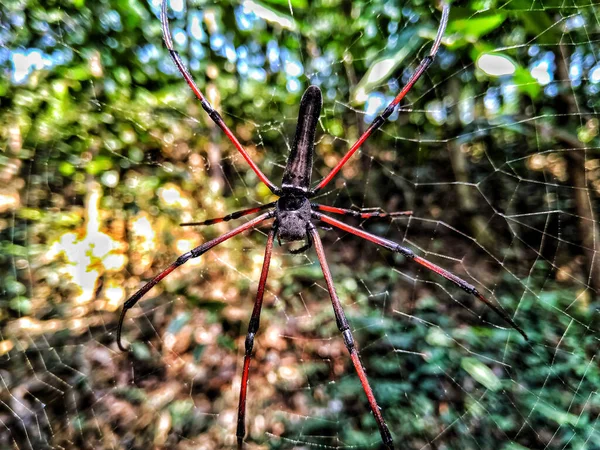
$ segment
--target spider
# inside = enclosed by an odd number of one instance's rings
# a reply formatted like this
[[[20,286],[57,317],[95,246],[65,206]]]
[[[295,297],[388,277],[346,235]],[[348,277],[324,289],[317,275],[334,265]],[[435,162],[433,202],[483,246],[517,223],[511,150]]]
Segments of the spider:
[[[312,85],[307,88],[301,100],[295,138],[284,172],[281,187],[278,187],[265,176],[197,86],[173,45],[168,22],[166,0],[162,0],[161,19],[164,42],[177,68],[210,117],[223,131],[262,182],[278,197],[277,201],[257,207],[237,211],[223,217],[183,225],[207,225],[231,220],[262,211],[266,212],[238,227],[183,254],[131,296],[124,304],[119,320],[117,332],[117,345],[123,351],[127,351],[120,340],[125,314],[154,286],[177,268],[193,258],[197,258],[219,244],[270,219],[274,219],[267,238],[266,248],[256,297],[245,342],[245,352],[238,410],[237,429],[236,433],[238,448],[242,448],[245,432],[246,397],[250,365],[255,336],[258,331],[265,286],[269,269],[274,239],[287,242],[304,241],[305,245],[294,252],[303,252],[314,246],[329,292],[337,325],[368,400],[369,406],[378,426],[384,446],[388,449],[394,449],[393,440],[363,368],[350,326],[335,288],[320,236],[313,221],[318,221],[360,237],[405,257],[447,279],[488,306],[527,340],[527,335],[504,311],[489,301],[472,285],[445,269],[417,255],[408,248],[345,223],[322,213],[329,213],[357,217],[364,219],[410,213],[385,213],[381,211],[358,211],[322,205],[309,201],[329,183],[363,143],[383,124],[433,61],[439,49],[448,20],[450,7],[448,3],[442,2],[442,15],[439,27],[430,52],[421,62],[401,91],[352,146],[332,170],[311,189],[311,181],[315,135],[322,104],[322,96],[319,87]]]

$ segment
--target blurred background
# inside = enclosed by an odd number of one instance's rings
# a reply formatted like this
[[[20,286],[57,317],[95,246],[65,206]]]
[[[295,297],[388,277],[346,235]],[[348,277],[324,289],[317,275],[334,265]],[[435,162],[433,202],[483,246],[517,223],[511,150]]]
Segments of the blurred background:
[[[216,449],[233,447],[245,336],[264,254],[266,227],[235,237],[173,272],[130,311],[123,328],[131,352],[119,352],[114,335],[122,302],[179,255],[249,219],[203,227],[178,227],[179,223],[204,220],[275,200],[207,115],[179,75],[162,43],[158,1],[2,0],[0,17],[0,448]],[[600,369],[598,365],[600,270],[600,153],[599,149],[600,25],[597,3],[572,0],[455,1],[437,59],[388,121],[345,166],[318,201],[339,207],[413,211],[412,217],[344,221],[402,244],[467,280],[506,311],[529,334],[529,343],[483,305],[458,288],[399,256],[336,230],[320,230],[336,284],[382,412],[399,447],[414,449],[600,449]],[[433,1],[250,0],[240,3],[173,0],[168,4],[174,43],[201,88],[267,176],[279,184],[294,133],[301,94],[310,83],[322,87],[324,104],[317,132],[314,182],[323,177],[398,91],[430,48],[442,13]],[[248,449],[380,448],[379,432],[335,324],[331,305],[314,251],[292,256],[289,245],[276,244],[250,373],[246,445]]]

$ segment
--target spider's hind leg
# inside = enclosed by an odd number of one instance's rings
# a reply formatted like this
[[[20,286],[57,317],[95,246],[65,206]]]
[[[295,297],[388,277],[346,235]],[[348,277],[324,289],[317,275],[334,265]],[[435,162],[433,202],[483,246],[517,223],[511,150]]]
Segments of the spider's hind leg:
[[[238,409],[237,429],[236,433],[238,446],[239,450],[243,449],[243,442],[246,432],[245,424],[247,391],[249,376],[249,371],[255,336],[259,329],[260,317],[263,302],[265,287],[269,270],[273,246],[274,238],[277,232],[277,223],[275,223],[268,236],[260,279],[258,287],[254,306],[245,342],[245,351]]]
[[[312,226],[309,225],[309,232],[315,243],[315,248],[327,286],[331,300],[338,329],[341,333],[355,369],[368,400],[369,405],[376,422],[378,426],[385,450],[394,450],[394,446],[391,434],[378,405],[361,361],[355,341],[349,324],[334,286],[332,276],[325,255],[321,240],[315,226],[311,224]]]
[[[317,212],[313,212],[313,217],[337,228],[350,233],[388,249],[394,252],[402,254],[411,260],[448,280],[486,305],[502,318],[503,320],[523,336],[525,340],[530,340],[525,332],[501,307],[497,306],[480,293],[474,286],[459,277],[426,259],[416,255],[413,251],[394,242],[370,233],[337,220]]]

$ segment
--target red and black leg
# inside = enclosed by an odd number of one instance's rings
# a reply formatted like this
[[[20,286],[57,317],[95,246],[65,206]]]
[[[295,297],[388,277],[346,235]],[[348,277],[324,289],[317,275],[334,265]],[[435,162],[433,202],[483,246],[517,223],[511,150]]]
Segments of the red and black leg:
[[[228,128],[220,114],[216,111],[197,86],[178,53],[174,48],[168,23],[167,6],[167,0],[162,0],[161,21],[164,41],[170,55],[179,71],[195,95],[200,101],[203,108],[218,127],[219,126],[247,162],[258,177],[273,193],[279,195],[280,189],[273,183],[269,180],[255,163],[229,128]]]
[[[485,304],[496,313],[513,328],[519,332],[528,341],[526,333],[520,328],[508,314],[482,295],[475,287],[464,280],[448,271],[424,258],[415,255],[413,251],[394,242],[349,225],[330,217],[317,212],[313,212],[312,217],[344,231],[348,232],[381,246],[395,252],[400,253],[424,267],[447,279],[466,292],[472,295]]]
[[[432,47],[429,54],[420,63],[406,84],[400,92],[381,114],[377,116],[368,128],[352,146],[346,154],[330,172],[325,178],[323,178],[311,192],[311,196],[315,195],[326,185],[330,182],[344,165],[369,137],[375,131],[381,127],[393,112],[396,107],[432,63],[439,49],[441,42],[448,20],[450,8],[449,3],[443,2],[442,8],[442,18]]]
[[[255,302],[245,342],[245,352],[239,402],[238,411],[237,429],[236,433],[237,437],[238,447],[241,450],[245,433],[245,419],[247,388],[249,376],[249,368],[251,359],[255,336],[259,328],[260,317],[264,294],[266,282],[269,270],[274,238],[277,232],[277,224],[275,224],[269,233],[267,240],[266,249]]]
[[[237,211],[229,214],[223,217],[210,219],[200,222],[193,222],[181,223],[180,226],[199,226],[210,225],[218,223],[225,222],[239,218],[248,215],[256,213],[275,206],[276,202],[271,203],[252,208]]]
[[[267,240],[267,247],[265,251],[265,257],[263,261],[263,266],[258,284],[258,289],[254,306],[248,327],[248,333],[246,340],[244,359],[244,368],[242,374],[242,384],[240,388],[240,403],[238,407],[238,422],[236,434],[238,441],[238,448],[241,449],[244,438],[246,434],[246,393],[248,389],[248,373],[250,369],[250,361],[252,357],[252,349],[254,346],[254,341],[260,322],[260,313],[265,292],[265,286],[267,282],[267,275],[269,275],[269,267],[271,263],[271,255],[273,252],[273,241],[277,232],[277,224],[275,224],[269,233]]]
[[[346,216],[359,218],[363,219],[408,216],[412,215],[413,211],[403,211],[387,213],[382,208],[363,208],[359,210],[355,210],[343,208],[334,207],[315,203],[311,203],[312,209],[317,211],[328,212],[336,214],[340,214]]]
[[[314,225],[310,223],[309,230],[325,279],[330,296],[338,328],[342,334],[346,346],[352,361],[368,400],[370,408],[378,425],[381,436],[386,449],[394,449],[391,434],[383,417],[367,378],[366,373],[362,365],[354,339],[340,301],[337,295],[330,270],[325,255],[322,243],[318,233]]]
[[[185,263],[189,260],[200,256],[217,245],[240,233],[249,229],[274,216],[274,212],[268,212],[214,239],[203,244],[180,256],[170,265],[151,280],[135,293],[125,302],[119,319],[116,338],[119,349],[126,352],[126,348],[122,344],[121,340],[122,328],[125,316],[128,310],[132,308],[148,291],[177,268]]]

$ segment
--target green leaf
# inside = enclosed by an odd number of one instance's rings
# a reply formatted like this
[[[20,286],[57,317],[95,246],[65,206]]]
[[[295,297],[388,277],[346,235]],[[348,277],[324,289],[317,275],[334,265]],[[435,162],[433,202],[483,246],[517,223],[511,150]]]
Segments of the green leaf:
[[[136,387],[127,387],[123,388],[116,388],[116,394],[120,397],[127,399],[130,403],[141,404],[147,401],[147,397],[145,391]]]
[[[131,29],[138,27],[142,23],[152,20],[146,9],[144,7],[142,3],[136,0],[125,0],[127,1],[117,2],[118,8],[123,22],[126,28]]]
[[[445,35],[444,43],[447,43],[448,47],[454,50],[467,45],[470,43],[475,43],[482,37],[497,29],[506,19],[506,14],[497,12],[490,12],[479,14],[475,17],[469,16],[465,16],[464,18],[454,19],[449,22]]]
[[[66,161],[62,161],[59,165],[58,168],[59,172],[63,175],[68,177],[72,175],[75,171],[75,167],[70,163]]]
[[[226,348],[230,350],[235,350],[235,341],[230,337],[226,335],[219,335],[217,338],[217,342],[219,346]]]
[[[554,421],[560,425],[567,425],[575,426],[578,421],[578,416],[559,409],[555,406],[539,402],[535,409],[545,417]]]
[[[23,315],[27,315],[31,313],[32,306],[31,301],[27,298],[22,296],[18,296],[10,300],[9,305],[10,308],[18,312]]]
[[[315,264],[307,266],[299,266],[288,269],[287,274],[295,279],[302,279],[302,278],[311,280],[316,279],[320,279],[322,276],[322,272],[320,266]]]
[[[169,405],[169,411],[171,415],[173,422],[173,426],[177,429],[182,428],[189,420],[193,416],[194,404],[191,400],[177,400]]]
[[[265,2],[273,4],[280,5],[287,7],[290,7],[294,9],[298,8],[302,9],[307,8],[308,4],[307,0],[265,0]]]
[[[8,292],[14,294],[18,295],[22,295],[25,294],[26,290],[26,286],[12,277],[8,277],[5,282],[5,287]]]
[[[446,34],[451,35],[449,34],[459,33],[465,37],[473,39],[479,38],[489,33],[499,27],[503,23],[506,18],[505,13],[493,12],[480,14],[475,17],[473,17],[451,21],[448,26]]]
[[[377,59],[370,64],[369,68],[364,76],[357,84],[352,96],[352,101],[356,103],[363,103],[366,99],[366,94],[371,91],[374,87],[379,86],[389,78],[409,55],[411,55],[422,41],[420,38],[414,36],[406,42],[396,52],[389,54]]]
[[[87,172],[92,175],[96,175],[101,172],[108,170],[112,167],[112,160],[107,157],[97,157],[89,163],[86,168]]]
[[[167,331],[172,334],[178,333],[181,329],[189,320],[191,316],[189,312],[184,312],[177,315],[169,324],[167,328]]]
[[[541,87],[537,80],[531,75],[530,71],[525,68],[521,67],[517,67],[513,77],[514,82],[519,91],[527,95],[532,99],[536,99],[542,91]]]
[[[546,43],[548,44],[556,42],[556,39],[561,37],[562,32],[560,26],[554,26],[555,24],[554,20],[550,18],[547,13],[540,11],[520,11],[514,16],[517,18],[523,23],[525,29],[529,35],[535,37],[537,43],[542,44]]]
[[[527,447],[525,447],[514,442],[511,442],[504,446],[502,450],[529,450],[529,448]]]
[[[92,77],[89,68],[88,64],[83,64],[71,68],[66,71],[65,76],[66,78],[76,80],[87,80]]]
[[[498,391],[501,387],[501,381],[493,372],[489,367],[474,358],[462,358],[461,363],[461,367],[473,377],[478,382],[487,388],[493,391]]]
[[[151,354],[149,348],[144,343],[138,342],[134,342],[131,344],[131,348],[134,358],[141,361],[148,360],[151,358]]]
[[[295,19],[291,16],[280,12],[262,2],[255,0],[247,0],[244,3],[245,10],[249,10],[264,20],[271,23],[292,31],[296,31],[297,27]]]
[[[19,217],[29,220],[33,221],[37,221],[41,219],[42,217],[42,212],[37,209],[33,208],[21,208],[18,212]]]
[[[426,342],[432,346],[436,346],[449,347],[452,343],[452,339],[444,333],[441,329],[437,328],[431,328],[426,337]]]
[[[194,360],[196,363],[200,362],[200,361],[205,349],[205,346],[203,345],[198,345],[194,348],[193,352],[193,356]]]

